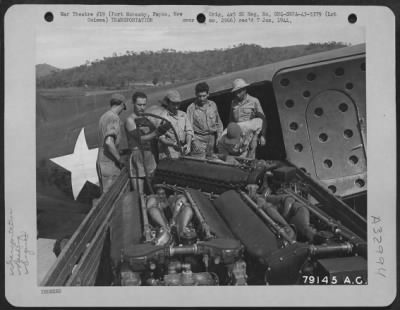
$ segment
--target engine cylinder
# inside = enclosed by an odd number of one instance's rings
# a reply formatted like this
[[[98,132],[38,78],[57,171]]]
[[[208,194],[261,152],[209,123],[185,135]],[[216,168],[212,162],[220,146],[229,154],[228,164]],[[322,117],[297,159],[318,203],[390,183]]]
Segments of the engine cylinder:
[[[236,191],[231,190],[223,194],[218,198],[214,202],[219,212],[226,222],[233,233],[241,242],[245,246],[247,253],[263,262],[265,257],[267,257],[279,248],[279,242],[277,238],[274,234],[258,216],[249,208]]]
[[[197,189],[200,189],[206,192],[220,194],[230,189],[239,188],[243,188],[249,183],[258,183],[263,175],[265,169],[253,168],[236,167],[224,164],[212,163],[196,160],[184,158],[178,159],[164,159],[159,162],[153,178],[153,183],[164,183]]]
[[[197,190],[191,189],[187,189],[187,192],[189,192],[193,200],[199,208],[206,222],[209,226],[211,231],[216,237],[221,238],[233,238],[233,236],[227,225],[221,217],[217,210],[210,201],[204,194]]]

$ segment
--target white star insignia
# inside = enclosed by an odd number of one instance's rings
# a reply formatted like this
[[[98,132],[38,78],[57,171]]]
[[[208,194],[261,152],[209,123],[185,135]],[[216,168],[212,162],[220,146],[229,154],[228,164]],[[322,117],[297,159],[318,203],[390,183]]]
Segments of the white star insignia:
[[[96,168],[96,163],[98,151],[98,148],[90,149],[88,148],[84,133],[84,128],[82,128],[80,132],[74,148],[74,152],[71,154],[58,157],[51,159],[52,161],[70,171],[71,173],[71,178],[72,188],[74,199],[76,199],[86,182],[87,181],[97,185],[99,184],[98,179]]]

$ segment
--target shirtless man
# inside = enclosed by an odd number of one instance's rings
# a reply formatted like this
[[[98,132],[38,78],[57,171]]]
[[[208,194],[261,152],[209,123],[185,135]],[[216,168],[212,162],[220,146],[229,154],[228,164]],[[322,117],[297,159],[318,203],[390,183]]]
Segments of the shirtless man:
[[[141,92],[135,92],[132,97],[133,108],[133,112],[126,120],[125,125],[126,135],[127,133],[128,146],[131,151],[131,159],[129,163],[129,168],[131,184],[132,188],[142,194],[144,190],[144,180],[151,177],[156,167],[156,163],[154,153],[154,149],[152,146],[152,140],[157,138],[165,133],[171,126],[167,123],[163,123],[157,129],[155,126],[149,119],[143,116],[145,110],[147,105],[147,95]]]

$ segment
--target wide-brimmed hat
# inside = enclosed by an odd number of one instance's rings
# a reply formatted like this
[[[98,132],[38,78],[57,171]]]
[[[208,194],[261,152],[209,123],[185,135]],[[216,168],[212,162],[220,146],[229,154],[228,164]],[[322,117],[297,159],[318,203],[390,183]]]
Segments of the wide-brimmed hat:
[[[172,102],[176,103],[180,103],[181,102],[181,98],[180,93],[176,90],[169,90],[166,95],[165,98],[167,98]]]
[[[240,142],[240,138],[242,133],[241,127],[236,123],[232,122],[228,124],[227,128],[227,132],[225,136],[224,143],[232,145],[237,144]]]
[[[247,83],[244,79],[240,78],[233,80],[233,84],[232,88],[233,87],[231,92],[234,92],[241,89],[246,87],[250,85],[250,84]]]

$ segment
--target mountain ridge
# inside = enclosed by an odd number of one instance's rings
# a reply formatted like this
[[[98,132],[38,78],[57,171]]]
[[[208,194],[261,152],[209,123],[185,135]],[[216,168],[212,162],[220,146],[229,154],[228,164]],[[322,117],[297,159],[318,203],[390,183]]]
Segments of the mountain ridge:
[[[141,84],[150,85],[165,85],[180,82],[206,78],[212,76],[267,64],[283,60],[326,51],[347,46],[344,42],[327,42],[325,43],[310,43],[306,45],[294,45],[290,46],[265,48],[255,44],[240,44],[231,48],[200,51],[178,51],[171,49],[163,49],[159,51],[148,51],[140,52],[128,51],[123,55],[118,55],[114,53],[113,57],[106,57],[71,68],[54,70],[46,75],[39,76],[37,71],[37,88],[78,87],[134,87]]]
[[[46,63],[41,63],[43,64],[37,64],[36,67],[36,76],[37,78],[41,78],[51,74],[51,73],[60,71],[62,69],[57,68],[57,67],[50,65]]]

